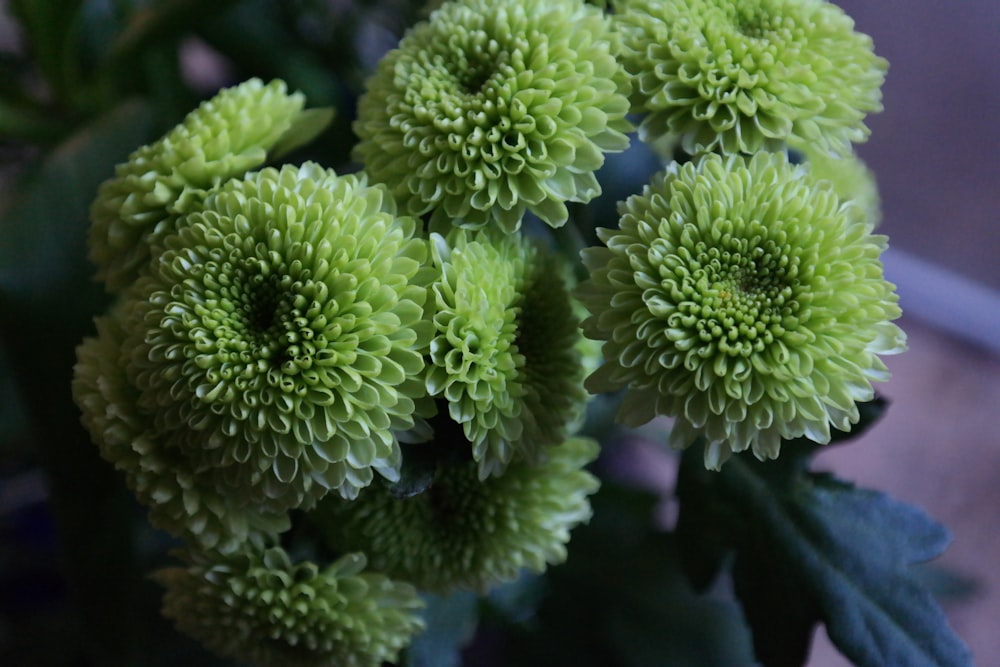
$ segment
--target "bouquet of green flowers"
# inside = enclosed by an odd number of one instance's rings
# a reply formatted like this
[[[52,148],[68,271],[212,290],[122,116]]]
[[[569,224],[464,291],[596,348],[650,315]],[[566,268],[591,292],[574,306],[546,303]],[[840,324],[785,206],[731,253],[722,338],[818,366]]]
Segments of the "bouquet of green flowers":
[[[605,7],[579,0],[448,0],[427,11],[375,65],[356,104],[350,167],[331,168],[315,157],[289,162],[321,138],[335,115],[279,79],[251,78],[206,100],[160,138],[133,151],[99,187],[90,208],[89,258],[112,300],[77,350],[71,393],[99,455],[120,472],[153,526],[172,536],[172,560],[151,575],[163,587],[162,612],[179,630],[222,657],[260,666],[454,665],[477,625],[507,642],[492,663],[667,664],[678,646],[702,645],[704,664],[802,665],[816,624],[858,665],[967,665],[970,657],[907,566],[939,554],[948,535],[916,509],[808,469],[816,447],[848,439],[875,422],[885,407],[872,385],[889,379],[882,358],[906,348],[895,287],[883,277],[877,190],[852,145],[867,138],[866,114],[879,111],[887,64],[839,7],[823,0],[616,0]],[[649,496],[612,474],[622,443],[638,431],[679,452],[676,524],[657,523]],[[601,209],[609,160],[623,164],[643,150],[644,184]],[[707,594],[728,580],[743,615]],[[698,618],[698,631],[682,639],[676,629]]]

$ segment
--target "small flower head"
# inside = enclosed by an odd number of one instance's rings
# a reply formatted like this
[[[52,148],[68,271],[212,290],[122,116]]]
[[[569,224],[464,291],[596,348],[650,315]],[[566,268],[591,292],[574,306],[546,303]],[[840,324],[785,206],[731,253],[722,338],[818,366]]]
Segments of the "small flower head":
[[[139,407],[139,392],[130,383],[125,371],[128,361],[124,348],[125,334],[122,326],[120,309],[96,319],[98,336],[85,339],[78,349],[72,389],[74,399],[82,413],[82,421],[104,458],[125,474],[126,483],[141,503],[149,507],[151,524],[203,548],[231,552],[255,533],[282,531],[288,527],[288,516],[245,504],[216,484],[213,471],[200,468],[171,443],[170,435],[157,429],[152,415]]]
[[[587,202],[601,192],[594,173],[603,163],[605,153],[627,148],[627,80],[611,51],[610,23],[598,9],[575,0],[455,0],[445,3],[426,21],[419,24],[380,63],[361,101],[355,130],[361,139],[354,154],[374,180],[388,184],[407,212],[415,215],[429,213],[436,228],[445,231],[454,223],[475,228],[494,222],[507,233],[517,230],[527,210],[554,227],[567,221],[566,201]]]
[[[801,153],[808,165],[810,176],[816,180],[829,181],[834,191],[843,202],[854,202],[859,217],[876,227],[880,224],[882,217],[880,196],[875,175],[861,159],[855,154],[840,156],[821,150],[817,150],[815,146],[796,146],[796,150]]]
[[[588,496],[598,490],[598,480],[583,468],[597,456],[597,443],[586,439],[571,439],[547,451],[548,458],[538,465],[522,461],[511,464],[503,475],[480,481],[474,463],[442,468],[430,488],[416,496],[398,499],[380,485],[367,488],[353,503],[330,499],[323,502],[318,511],[335,548],[365,552],[374,568],[433,592],[446,592],[461,588],[484,591],[495,584],[515,579],[524,568],[537,573],[565,560],[570,529],[592,516]]]
[[[218,483],[231,495],[273,511],[307,507],[330,490],[351,498],[378,473],[393,480],[398,474],[399,448],[394,431],[413,426],[414,397],[423,396],[423,352],[429,327],[422,322],[426,289],[420,282],[427,243],[414,238],[415,221],[397,216],[387,191],[308,163],[300,167],[269,168],[226,183],[207,198],[202,209],[180,220],[177,231],[163,240],[164,249],[126,296],[126,350],[129,381],[138,390],[140,406],[191,462],[217,470]]]
[[[118,165],[114,177],[103,183],[91,208],[90,258],[98,268],[98,277],[113,291],[121,290],[133,281],[149,261],[153,245],[174,229],[179,214],[197,207],[209,189],[230,178],[263,165],[269,152],[303,117],[304,98],[300,93],[288,94],[284,82],[276,80],[266,85],[256,78],[235,87],[225,89],[190,113],[184,121],[154,143],[137,149],[126,162]]]
[[[881,87],[888,63],[874,54],[870,37],[854,31],[853,21],[838,7],[823,0],[620,0],[616,18],[623,37],[623,63],[633,78],[633,110],[646,114],[639,135],[647,141],[677,141],[688,154],[712,151],[753,153],[762,150],[780,150],[792,138],[843,154],[849,153],[851,142],[864,142],[869,132],[863,121],[866,113],[881,111]]]
[[[364,572],[365,557],[350,553],[322,569],[312,562],[292,563],[284,549],[249,543],[236,552],[223,556],[211,552],[187,554],[187,566],[162,569],[154,577],[166,587],[162,613],[174,621],[178,629],[219,655],[260,667],[376,667],[395,658],[423,626],[417,611],[423,605],[412,586],[391,581],[382,575]]]
[[[432,234],[433,267],[439,272],[433,286],[435,335],[431,343],[426,385],[430,395],[446,399],[450,418],[461,424],[482,478],[502,472],[511,461],[522,456],[535,456],[543,446],[560,444],[567,436],[571,424],[579,417],[586,399],[578,342],[581,338],[571,298],[557,259],[523,236],[468,232],[458,229],[446,238]]]
[[[887,379],[887,370],[877,355],[897,353],[905,348],[905,336],[891,321],[900,315],[894,286],[884,280],[879,257],[887,242],[855,213],[853,204],[841,202],[828,183],[811,178],[805,167],[793,167],[782,154],[761,153],[751,158],[712,155],[668,170],[621,206],[620,230],[598,230],[607,247],[583,251],[591,276],[578,293],[592,314],[583,324],[585,335],[604,341],[605,364],[587,380],[589,390],[601,392],[627,388],[618,417],[628,425],[639,425],[660,414],[676,417],[671,444],[684,447],[700,435],[708,441],[706,464],[717,468],[730,454],[750,447],[759,458],[776,457],[782,439],[804,436],[821,443],[829,442],[831,425],[845,431],[860,418],[855,403],[873,398],[872,381]]]

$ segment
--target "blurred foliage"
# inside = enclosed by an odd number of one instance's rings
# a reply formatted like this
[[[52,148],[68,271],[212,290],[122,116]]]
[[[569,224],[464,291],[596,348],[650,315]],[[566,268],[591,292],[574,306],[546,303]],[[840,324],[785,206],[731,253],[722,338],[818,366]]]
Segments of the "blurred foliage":
[[[85,258],[88,207],[98,186],[132,150],[158,136],[217,88],[254,76],[283,79],[306,95],[311,107],[336,107],[335,123],[315,142],[285,160],[313,159],[339,170],[349,168],[355,102],[374,63],[425,10],[420,0],[216,0],[9,0],[4,18],[17,39],[0,47],[0,153],[23,156],[0,211],[0,665],[224,665],[175,631],[159,615],[159,589],[143,575],[166,561],[171,541],[149,527],[112,467],[101,460],[83,430],[69,392],[75,346],[94,329],[91,319],[108,303]],[[942,529],[917,510],[807,470],[810,451],[765,465],[739,456],[719,475],[702,470],[699,450],[684,456],[678,481],[681,511],[677,532],[666,531],[654,517],[661,496],[609,481],[594,500],[594,520],[574,533],[568,562],[544,577],[529,577],[479,598],[469,593],[428,599],[428,629],[407,652],[405,664],[414,667],[468,664],[521,665],[744,667],[759,661],[766,666],[802,665],[816,623],[825,622],[836,644],[858,664],[965,665],[969,657],[906,566],[937,554],[947,541]],[[647,150],[613,158],[602,174],[608,195],[587,209],[576,244],[592,242],[594,226],[612,226],[615,200],[639,189],[654,166]],[[588,429],[607,442],[620,433],[607,425],[608,399],[595,400]],[[888,643],[902,651],[885,663],[877,652]]]

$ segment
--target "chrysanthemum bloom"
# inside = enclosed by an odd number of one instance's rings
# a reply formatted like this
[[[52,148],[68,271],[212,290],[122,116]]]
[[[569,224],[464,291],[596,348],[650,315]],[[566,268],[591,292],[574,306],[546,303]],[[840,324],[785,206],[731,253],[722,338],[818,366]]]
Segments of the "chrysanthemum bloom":
[[[605,152],[623,151],[627,146],[627,78],[611,51],[610,23],[599,9],[575,0],[457,0],[448,2],[417,26],[380,62],[360,103],[355,129],[360,139],[354,153],[373,179],[388,184],[407,212],[418,215],[430,212],[433,226],[443,232],[454,223],[475,228],[494,222],[506,232],[516,231],[526,210],[555,227],[567,220],[566,201],[587,202],[601,192],[593,172],[603,164]]]
[[[139,391],[139,405],[188,460],[216,469],[217,484],[227,493],[272,511],[307,507],[329,491],[351,498],[377,474],[396,479],[401,455],[394,431],[413,426],[414,398],[424,395],[423,358],[431,326],[423,321],[427,242],[414,238],[415,220],[396,216],[392,199],[384,188],[307,163],[301,167],[269,168],[226,183],[206,199],[203,210],[187,215],[163,242],[164,250],[125,296],[128,381]]]
[[[543,446],[560,444],[567,437],[570,426],[581,414],[587,395],[583,387],[583,370],[578,342],[581,337],[571,298],[557,258],[523,236],[469,231],[458,229],[446,238],[432,234],[432,258],[437,277],[433,285],[435,335],[431,343],[426,385],[431,396],[446,398],[450,418],[461,424],[482,478],[503,472],[510,461],[521,456],[534,457]]]
[[[875,175],[861,159],[855,154],[840,156],[822,150],[818,150],[813,146],[793,146],[795,150],[802,154],[809,167],[809,173],[815,180],[826,180],[830,182],[835,192],[842,201],[850,201],[855,202],[857,213],[877,228],[882,219],[881,202]]]
[[[128,161],[117,166],[115,176],[102,184],[91,208],[90,258],[98,268],[97,276],[113,291],[121,290],[134,280],[150,258],[152,245],[173,231],[178,215],[197,207],[209,188],[264,164],[271,148],[294,132],[304,132],[304,140],[326,121],[302,109],[305,99],[300,93],[288,94],[284,82],[276,80],[265,85],[259,79],[251,79],[236,87],[225,89],[190,113],[181,123],[159,140],[134,151]]]
[[[365,558],[358,554],[346,555],[323,569],[310,562],[292,563],[284,549],[249,544],[231,555],[189,553],[187,567],[166,568],[154,576],[166,589],[162,613],[174,621],[178,629],[220,655],[259,667],[375,667],[395,660],[400,651],[423,626],[418,614],[422,603],[411,585],[392,581],[380,574],[364,572]]]
[[[871,38],[854,30],[854,23],[839,7],[822,0],[618,0],[616,22],[623,35],[622,61],[633,78],[633,110],[646,115],[640,127],[640,137],[647,141],[676,141],[689,154],[712,151],[753,153],[762,150],[778,150],[793,139],[842,154],[850,153],[851,143],[864,141],[870,132],[863,122],[867,113],[881,111],[881,89],[888,63],[874,54]]]
[[[538,465],[523,461],[512,463],[504,474],[481,482],[475,465],[470,463],[441,469],[433,484],[421,494],[400,499],[379,484],[365,489],[353,503],[331,498],[322,502],[317,513],[328,531],[332,548],[366,553],[373,568],[427,590],[445,592],[461,588],[483,591],[496,584],[517,578],[523,569],[540,573],[549,565],[564,562],[571,529],[592,516],[588,496],[596,491],[600,482],[583,468],[597,456],[598,445],[593,440],[574,438],[547,450],[548,458]]]
[[[74,399],[81,410],[83,423],[98,446],[102,456],[124,473],[127,485],[150,510],[149,518],[153,525],[207,549],[229,551],[243,544],[253,533],[279,532],[289,527],[287,514],[270,512],[256,506],[249,505],[215,485],[211,470],[199,468],[170,443],[169,434],[158,431],[151,415],[138,407],[139,392],[130,384],[125,371],[127,363],[120,311],[116,310],[109,316],[96,318],[97,336],[85,339],[78,349],[72,388]]]
[[[901,315],[893,285],[884,280],[880,256],[887,238],[871,234],[872,225],[856,214],[851,203],[841,203],[828,182],[811,179],[805,167],[791,166],[783,154],[760,153],[752,158],[713,155],[679,166],[674,164],[621,206],[620,230],[598,230],[607,247],[588,249],[583,254],[592,279],[582,284],[578,294],[593,315],[583,322],[585,335],[602,341],[606,363],[586,381],[594,393],[626,389],[618,419],[633,427],[661,414],[676,417],[670,444],[684,447],[699,436],[707,440],[706,465],[716,469],[730,454],[750,447],[759,458],[777,457],[781,440],[803,436],[824,444],[830,440],[830,426],[847,431],[859,418],[856,402],[873,398],[872,381],[888,379],[886,368],[877,355],[899,353],[905,348],[905,334],[890,321]]]

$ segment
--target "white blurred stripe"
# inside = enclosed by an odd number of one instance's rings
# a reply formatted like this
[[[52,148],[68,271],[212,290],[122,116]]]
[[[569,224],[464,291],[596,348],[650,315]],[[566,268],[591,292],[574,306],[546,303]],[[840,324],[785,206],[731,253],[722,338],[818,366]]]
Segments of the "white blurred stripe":
[[[985,286],[961,275],[895,248],[890,248],[882,255],[886,278],[897,285],[901,308],[906,316],[912,316],[942,331],[980,346],[996,354],[1000,354],[1000,292]]]

